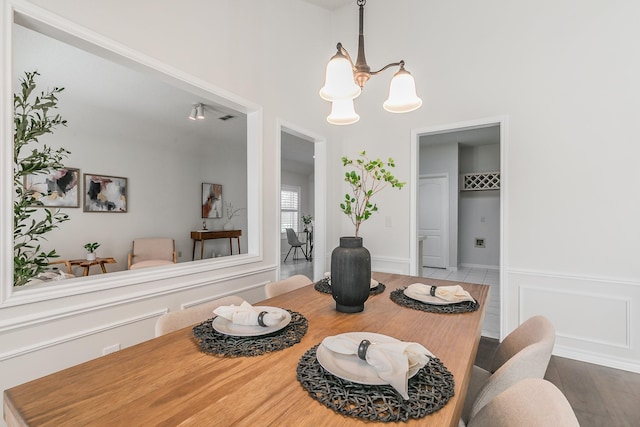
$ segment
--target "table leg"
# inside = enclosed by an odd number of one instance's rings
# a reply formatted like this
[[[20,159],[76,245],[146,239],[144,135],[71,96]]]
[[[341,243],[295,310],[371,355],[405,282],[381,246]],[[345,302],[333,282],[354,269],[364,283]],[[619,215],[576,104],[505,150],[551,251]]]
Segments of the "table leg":
[[[104,262],[100,262],[100,266],[103,273],[107,273],[106,266],[105,268],[105,264]]]
[[[83,276],[88,276],[89,274],[89,270],[90,266],[85,266],[84,269]]]
[[[194,238],[193,243],[192,256],[192,260],[195,260],[195,252],[197,239],[196,241]]]
[[[239,254],[241,253],[240,244],[240,237],[237,237],[238,255]]]
[[[232,244],[232,239],[230,236],[229,240],[230,250],[230,255],[233,255]]]
[[[204,252],[204,246],[205,240],[201,240],[200,243],[200,247],[201,245],[200,250],[201,248],[200,258],[202,261]]]

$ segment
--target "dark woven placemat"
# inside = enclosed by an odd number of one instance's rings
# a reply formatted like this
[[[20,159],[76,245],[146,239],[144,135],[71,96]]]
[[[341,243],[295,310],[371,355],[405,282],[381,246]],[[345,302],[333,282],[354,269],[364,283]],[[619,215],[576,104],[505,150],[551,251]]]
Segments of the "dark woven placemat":
[[[309,395],[326,406],[344,415],[372,421],[395,422],[421,418],[442,408],[454,394],[454,380],[452,375],[438,358],[433,358],[414,376],[408,380],[408,388],[409,400],[404,400],[391,385],[363,385],[342,379],[327,372],[318,362],[316,356],[317,345],[307,351],[299,361],[297,369],[297,378]]]
[[[244,337],[233,336],[220,333],[215,330],[212,325],[212,318],[193,327],[193,335],[201,350],[206,353],[217,356],[235,357],[248,356],[256,356],[285,349],[298,343],[306,333],[308,328],[308,321],[302,314],[290,310],[286,310],[291,314],[291,321],[285,328],[267,335]]]
[[[390,292],[390,299],[399,305],[413,309],[434,313],[439,313],[450,314],[470,312],[477,311],[480,305],[477,301],[466,301],[458,303],[439,305],[430,304],[415,300],[406,296],[403,292],[405,288],[400,288]]]
[[[331,287],[329,283],[329,278],[323,278],[314,284],[314,290],[324,293],[331,294]],[[383,293],[387,287],[383,284],[379,282],[376,287],[370,289],[370,295],[377,295]]]

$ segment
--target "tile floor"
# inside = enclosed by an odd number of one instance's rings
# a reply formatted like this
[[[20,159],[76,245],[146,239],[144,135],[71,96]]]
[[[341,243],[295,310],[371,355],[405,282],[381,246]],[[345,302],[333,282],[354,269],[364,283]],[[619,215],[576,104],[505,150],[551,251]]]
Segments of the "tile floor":
[[[483,327],[482,335],[491,338],[499,338],[500,324],[500,308],[499,269],[467,267],[461,267],[456,271],[451,271],[444,269],[423,267],[422,277],[463,282],[485,284],[491,286],[491,290]]]

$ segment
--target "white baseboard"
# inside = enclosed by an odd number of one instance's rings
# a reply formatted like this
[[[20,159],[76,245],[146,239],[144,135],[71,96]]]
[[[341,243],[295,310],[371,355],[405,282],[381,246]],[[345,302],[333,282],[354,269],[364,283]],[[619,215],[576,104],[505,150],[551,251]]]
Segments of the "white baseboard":
[[[495,270],[499,270],[500,268],[499,266],[493,265],[472,264],[468,263],[462,263],[461,262],[460,267],[470,268],[481,269]]]

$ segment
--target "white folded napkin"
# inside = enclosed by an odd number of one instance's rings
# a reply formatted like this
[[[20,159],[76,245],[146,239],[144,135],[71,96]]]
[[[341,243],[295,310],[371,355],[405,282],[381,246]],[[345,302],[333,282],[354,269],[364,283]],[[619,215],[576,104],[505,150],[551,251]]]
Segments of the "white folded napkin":
[[[258,318],[263,310],[255,307],[245,301],[239,306],[234,305],[226,306],[221,306],[215,309],[213,313],[233,322],[235,324],[249,326],[258,326],[259,324]],[[261,318],[264,325],[269,326],[274,326],[281,322],[285,316],[282,311],[276,310],[265,311]]]
[[[387,382],[399,392],[405,400],[409,399],[408,392],[408,378],[409,367],[417,365],[421,368],[427,363],[430,357],[434,357],[432,353],[420,344],[411,342],[399,342],[386,343],[372,343],[367,347],[365,358],[367,363],[374,367],[380,379]],[[345,335],[327,336],[322,342],[323,346],[336,353],[348,355],[358,355],[358,351],[361,341]]]
[[[432,295],[432,285],[428,285],[420,283],[415,283],[408,286],[407,290],[418,298],[421,296],[428,297],[432,297],[434,296],[439,299],[447,302],[454,303],[466,301],[475,301],[471,295],[459,285],[447,286],[436,286]]]

